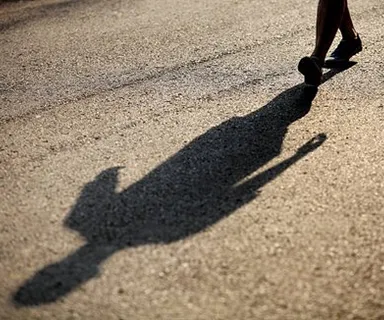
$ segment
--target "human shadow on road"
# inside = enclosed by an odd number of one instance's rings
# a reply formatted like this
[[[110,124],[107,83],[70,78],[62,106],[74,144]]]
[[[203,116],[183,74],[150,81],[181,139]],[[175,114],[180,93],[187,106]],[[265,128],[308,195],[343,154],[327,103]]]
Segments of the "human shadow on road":
[[[317,92],[316,88],[298,85],[283,92],[263,107],[245,116],[233,118],[211,129],[191,142],[173,156],[150,172],[139,181],[131,185],[120,193],[116,192],[119,167],[110,168],[102,172],[92,181],[86,184],[65,221],[65,226],[80,233],[86,239],[86,244],[59,262],[46,266],[23,284],[13,296],[13,300],[16,305],[30,306],[54,302],[98,274],[100,265],[113,254],[122,249],[149,244],[165,244],[180,240],[200,232],[231,214],[237,209],[256,198],[261,188],[274,179],[291,166],[317,148],[326,140],[325,134],[319,134],[302,145],[292,156],[259,173],[255,172],[280,154],[284,137],[290,124],[304,116],[310,109],[311,103]],[[255,173],[251,178],[245,179]]]

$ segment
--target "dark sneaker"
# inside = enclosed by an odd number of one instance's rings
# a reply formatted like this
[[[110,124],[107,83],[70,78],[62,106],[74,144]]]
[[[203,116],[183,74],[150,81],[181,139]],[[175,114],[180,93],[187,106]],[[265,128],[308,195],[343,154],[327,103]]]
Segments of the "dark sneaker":
[[[361,40],[359,36],[354,39],[342,40],[337,47],[332,53],[325,61],[324,67],[328,68],[332,68],[340,66],[344,64],[348,63],[350,58],[361,51],[362,51],[362,44]]]
[[[299,72],[303,74],[305,78],[305,80],[304,80],[306,84],[311,85],[318,87],[320,85],[322,77],[322,65],[319,59],[315,57],[305,57],[300,60],[298,67]]]

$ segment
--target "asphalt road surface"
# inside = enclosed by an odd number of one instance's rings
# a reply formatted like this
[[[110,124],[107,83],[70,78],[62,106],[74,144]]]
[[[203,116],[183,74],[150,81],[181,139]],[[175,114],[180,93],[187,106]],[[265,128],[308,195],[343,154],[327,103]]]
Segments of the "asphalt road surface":
[[[238,320],[247,319],[314,319],[384,320],[384,63],[384,4],[382,0],[350,0],[350,8],[365,48],[349,69],[325,71],[324,81],[317,91],[304,86],[296,68],[299,58],[310,53],[314,44],[316,0],[263,1],[259,0],[38,0],[0,2],[0,319],[112,319]]]

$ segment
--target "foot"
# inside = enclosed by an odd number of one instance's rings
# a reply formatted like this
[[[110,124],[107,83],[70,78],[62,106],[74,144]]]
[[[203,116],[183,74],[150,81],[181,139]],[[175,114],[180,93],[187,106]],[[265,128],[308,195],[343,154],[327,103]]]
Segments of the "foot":
[[[350,58],[361,51],[362,51],[362,43],[359,35],[354,39],[342,39],[337,47],[332,53],[329,58],[326,59],[324,66],[328,68],[334,68],[340,66],[349,62]]]
[[[322,77],[322,64],[320,60],[317,58],[312,56],[310,57],[305,57],[300,60],[298,67],[299,72],[303,74],[305,78],[305,80],[304,80],[306,84],[318,87],[320,85]]]

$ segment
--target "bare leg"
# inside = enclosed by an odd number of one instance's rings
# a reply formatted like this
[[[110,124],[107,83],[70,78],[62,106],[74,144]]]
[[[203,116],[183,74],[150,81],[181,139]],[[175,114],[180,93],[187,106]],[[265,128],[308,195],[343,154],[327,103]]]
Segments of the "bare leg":
[[[347,4],[346,0],[319,0],[318,10],[317,14],[316,37],[316,45],[314,50],[311,56],[318,58],[321,63],[323,63],[325,59],[327,53],[343,20],[345,11]],[[350,30],[348,27],[350,18],[349,11],[345,18],[345,24],[343,27],[344,31],[346,32]]]
[[[341,32],[342,36],[342,38],[348,40],[357,38],[358,35],[355,29],[354,28],[350,14],[347,3],[347,1],[345,1],[346,3],[344,12],[343,17],[341,21],[340,28],[339,28]]]

